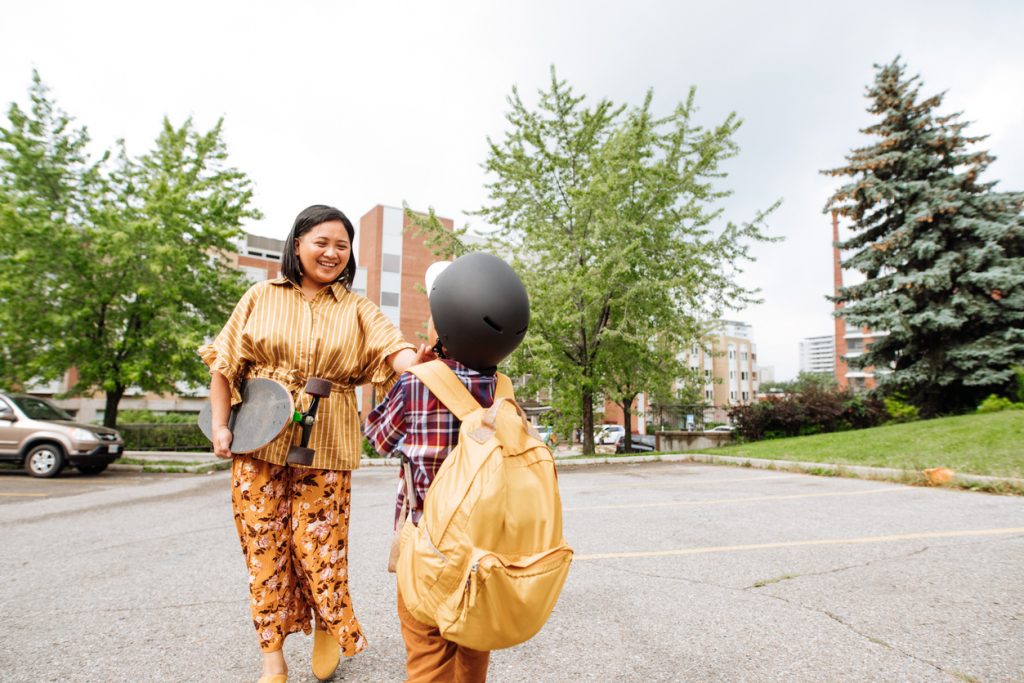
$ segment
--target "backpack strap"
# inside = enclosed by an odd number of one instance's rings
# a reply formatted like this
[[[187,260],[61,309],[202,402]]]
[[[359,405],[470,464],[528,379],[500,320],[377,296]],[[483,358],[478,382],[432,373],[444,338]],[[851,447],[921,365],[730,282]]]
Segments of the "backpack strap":
[[[500,398],[515,399],[513,385],[509,377],[499,372],[496,374],[495,401]]]
[[[419,378],[438,399],[461,420],[465,420],[468,415],[482,407],[451,369],[440,360],[436,360],[425,363],[411,366],[406,370]]]

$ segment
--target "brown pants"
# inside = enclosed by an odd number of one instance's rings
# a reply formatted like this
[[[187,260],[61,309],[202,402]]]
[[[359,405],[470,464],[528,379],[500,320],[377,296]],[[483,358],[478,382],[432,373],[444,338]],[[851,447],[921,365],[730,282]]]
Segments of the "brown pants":
[[[232,500],[235,520],[248,570],[252,614],[261,650],[267,652],[279,650],[288,634],[300,631],[311,633],[311,617],[315,609],[319,621],[338,641],[344,654],[349,657],[365,649],[366,642],[352,607],[348,586],[347,543],[351,488],[351,472],[279,466],[247,456],[237,455],[233,458]]]
[[[406,683],[483,683],[486,679],[490,652],[476,651],[443,639],[438,629],[418,622],[406,608],[400,593],[397,594],[397,609],[407,653],[407,674]]]

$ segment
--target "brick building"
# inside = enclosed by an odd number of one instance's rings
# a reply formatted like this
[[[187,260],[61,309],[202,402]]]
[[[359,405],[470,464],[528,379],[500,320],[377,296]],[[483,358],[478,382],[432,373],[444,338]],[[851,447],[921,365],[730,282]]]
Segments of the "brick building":
[[[861,355],[876,338],[887,335],[885,331],[873,331],[868,327],[861,328],[847,323],[841,316],[843,305],[837,302],[834,306],[836,315],[834,319],[835,333],[834,369],[836,381],[841,389],[868,390],[876,387],[876,372],[874,367],[870,366],[860,369],[850,369],[847,359]],[[843,271],[841,265],[841,253],[838,247],[839,239],[839,226],[837,213],[833,211],[832,216],[834,287],[834,295],[838,294],[843,285]]]
[[[361,217],[357,229],[357,272],[353,289],[378,305],[383,313],[399,328],[407,341],[416,345],[426,342],[426,323],[430,315],[429,302],[423,287],[425,273],[430,264],[437,260],[409,224],[402,208],[377,205]],[[372,391],[362,391],[357,398],[364,415],[371,407]],[[448,230],[454,229],[452,219],[438,217],[440,221]]]

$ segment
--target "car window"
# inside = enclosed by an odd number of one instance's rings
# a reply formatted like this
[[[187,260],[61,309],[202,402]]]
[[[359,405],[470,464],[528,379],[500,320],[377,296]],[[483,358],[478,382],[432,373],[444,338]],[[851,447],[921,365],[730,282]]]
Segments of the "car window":
[[[53,404],[38,398],[30,397],[12,397],[12,400],[25,415],[31,419],[42,420],[72,420],[73,418]]]

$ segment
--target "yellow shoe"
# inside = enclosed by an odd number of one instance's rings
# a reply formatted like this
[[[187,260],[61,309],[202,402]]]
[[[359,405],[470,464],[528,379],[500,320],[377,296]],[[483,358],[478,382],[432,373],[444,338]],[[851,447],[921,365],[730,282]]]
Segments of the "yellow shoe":
[[[287,674],[278,674],[276,675],[272,675],[262,676],[258,679],[257,683],[287,683]]]
[[[322,625],[316,622],[314,634],[314,643],[312,657],[312,671],[318,680],[325,681],[329,679],[334,675],[340,660],[340,646],[328,630],[322,630]]]

